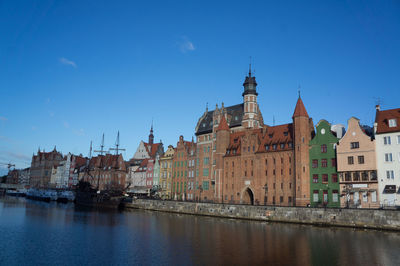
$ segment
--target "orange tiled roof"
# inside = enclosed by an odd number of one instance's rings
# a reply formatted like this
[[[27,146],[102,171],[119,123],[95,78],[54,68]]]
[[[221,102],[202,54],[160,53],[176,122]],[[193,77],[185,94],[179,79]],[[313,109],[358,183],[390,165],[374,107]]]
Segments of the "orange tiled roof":
[[[375,121],[377,124],[377,129],[376,133],[378,134],[394,132],[399,132],[400,130],[400,108],[395,109],[385,110],[381,111],[377,110],[376,115]],[[391,119],[396,119],[396,126],[393,127],[389,127],[389,120]]]
[[[151,144],[144,142],[145,147],[147,152],[151,158],[154,158],[159,147],[160,144],[161,146],[161,143],[155,143]],[[150,151],[149,148],[149,147],[151,147]]]
[[[273,150],[271,146],[269,151],[275,151],[292,149],[293,148],[288,146],[288,143],[293,143],[293,129],[292,131],[293,126],[290,122],[289,124],[286,124],[269,127],[266,128],[265,133],[261,139],[260,144],[258,150],[258,152],[265,152],[267,151],[266,146],[274,145],[275,144],[277,145],[276,150]],[[280,148],[280,144],[285,144],[284,148]]]

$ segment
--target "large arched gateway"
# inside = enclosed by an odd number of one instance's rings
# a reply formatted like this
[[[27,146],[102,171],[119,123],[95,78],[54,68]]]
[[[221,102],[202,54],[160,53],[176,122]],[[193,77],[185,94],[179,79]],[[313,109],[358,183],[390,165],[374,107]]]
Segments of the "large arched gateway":
[[[248,186],[243,192],[242,195],[242,204],[254,205],[254,195],[252,191]]]

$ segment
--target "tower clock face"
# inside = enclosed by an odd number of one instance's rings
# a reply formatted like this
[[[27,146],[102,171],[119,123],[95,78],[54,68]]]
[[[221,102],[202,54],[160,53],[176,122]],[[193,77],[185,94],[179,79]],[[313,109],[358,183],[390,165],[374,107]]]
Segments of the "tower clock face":
[[[325,129],[321,129],[321,134],[325,134]]]

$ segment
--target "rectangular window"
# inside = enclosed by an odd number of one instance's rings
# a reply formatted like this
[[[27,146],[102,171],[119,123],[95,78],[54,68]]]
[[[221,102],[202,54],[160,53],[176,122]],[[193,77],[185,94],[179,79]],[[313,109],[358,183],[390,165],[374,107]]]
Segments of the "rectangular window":
[[[321,147],[321,153],[326,153],[327,151],[327,145],[326,144],[322,144]]]
[[[333,190],[332,193],[332,202],[338,202],[338,191],[337,190]]]
[[[364,164],[364,156],[358,156],[358,164]]]
[[[397,126],[397,122],[396,119],[389,119],[389,127],[396,127]]]
[[[328,201],[328,192],[329,191],[325,190],[323,192],[323,199],[324,203],[327,203]]]
[[[345,172],[345,181],[351,181],[351,173],[349,172]]]
[[[208,176],[209,174],[209,168],[203,168],[203,176]]]
[[[203,181],[203,186],[202,184],[203,190],[209,190],[209,181]]]
[[[280,203],[283,203],[283,196],[280,196]]]
[[[314,190],[313,193],[313,202],[318,202],[319,200],[318,190]]]
[[[326,166],[327,168],[327,159],[322,159],[321,162],[321,166],[325,168]]]
[[[318,178],[319,180],[318,174],[313,174],[313,183],[318,183]]]
[[[398,135],[397,138],[397,144],[400,144],[400,135]]]
[[[388,170],[387,172],[386,170],[387,178],[389,179],[392,178],[390,179],[394,179],[394,171],[392,170]]]
[[[337,183],[338,182],[338,178],[337,174],[333,174],[331,175],[332,183]]]
[[[353,142],[349,143],[351,144],[351,149],[355,149],[359,148],[359,142]]]
[[[385,156],[385,161],[388,162],[392,162],[392,153],[386,153]]]
[[[332,158],[331,161],[331,165],[332,167],[336,167],[336,158]]]
[[[328,174],[322,174],[322,183],[328,183]]]
[[[360,172],[354,172],[353,175],[353,181],[360,181]]]
[[[314,159],[313,161],[312,159],[312,168],[317,168],[318,166],[318,160]]]
[[[371,200],[372,202],[376,202],[377,200],[376,191],[372,191],[374,192],[371,192]]]
[[[391,145],[391,140],[390,136],[386,136],[385,138],[384,136],[384,145]]]
[[[354,161],[353,156],[348,156],[348,164],[350,165],[354,164]]]

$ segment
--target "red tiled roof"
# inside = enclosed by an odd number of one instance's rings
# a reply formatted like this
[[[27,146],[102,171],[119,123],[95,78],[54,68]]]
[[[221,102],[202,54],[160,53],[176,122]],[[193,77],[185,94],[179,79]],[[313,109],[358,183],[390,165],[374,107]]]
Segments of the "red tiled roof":
[[[142,168],[147,167],[148,161],[150,159],[144,159],[141,163],[139,167],[134,171],[137,172],[144,172],[147,171]]]
[[[302,116],[309,117],[305,107],[301,98],[299,97],[297,102],[296,105],[295,110],[293,114],[293,117],[297,117]]]
[[[159,147],[160,144],[161,146],[161,143],[155,143],[151,144],[144,142],[145,147],[147,152],[151,158],[154,158]],[[150,147],[150,151],[149,149]]]
[[[273,150],[271,146],[269,151],[275,151],[293,149],[288,147],[288,143],[291,142],[293,143],[293,135],[292,124],[290,123],[286,124],[269,127],[266,128],[264,136],[261,139],[260,144],[258,150],[258,152],[265,152],[267,151],[265,146],[276,144],[277,146],[276,150]],[[285,144],[284,148],[280,148],[280,144]]]
[[[226,120],[224,115],[223,115],[220,121],[220,123],[217,129],[217,131],[224,130],[228,130],[229,132],[229,127]]]
[[[381,111],[377,110],[376,115],[375,121],[377,124],[377,129],[376,134],[388,133],[393,132],[399,132],[400,130],[400,108],[395,109],[385,110]],[[396,126],[392,127],[389,127],[389,120],[391,119],[395,119],[396,121]]]

